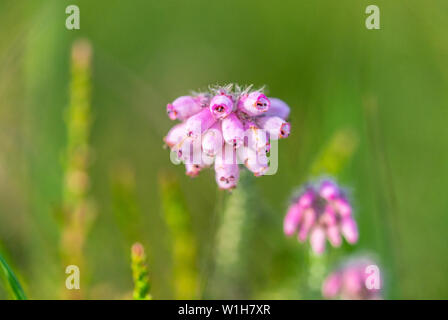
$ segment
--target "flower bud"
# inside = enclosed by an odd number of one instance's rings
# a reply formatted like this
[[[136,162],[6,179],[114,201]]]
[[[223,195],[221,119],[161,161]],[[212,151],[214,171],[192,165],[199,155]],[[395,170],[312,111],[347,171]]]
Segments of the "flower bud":
[[[195,97],[189,96],[182,96],[174,100],[172,104],[167,104],[167,113],[170,119],[174,120],[178,119],[182,121],[195,114],[202,110],[202,106],[201,99]]]
[[[232,113],[222,120],[222,131],[225,142],[231,145],[235,148],[239,148],[243,144],[244,140],[244,132],[242,123],[234,113]]]
[[[316,254],[320,255],[325,251],[326,241],[325,232],[323,228],[319,227],[315,227],[312,231],[310,237],[310,243],[313,250]]]
[[[250,116],[258,116],[268,111],[270,107],[270,101],[265,95],[261,93],[256,91],[245,95],[240,99],[238,104],[238,108],[245,113]]]
[[[329,180],[326,180],[321,183],[319,190],[319,195],[329,201],[336,199],[336,198],[338,195],[338,188],[335,183]]]
[[[299,224],[300,220],[302,216],[303,210],[299,204],[295,203],[289,207],[287,214],[284,220],[284,233],[289,236],[293,235],[295,232]]]
[[[200,165],[196,164],[185,163],[186,172],[186,176],[187,175],[191,177],[196,177],[202,169]]]
[[[350,244],[355,244],[358,240],[358,231],[356,223],[352,218],[345,218],[341,223],[341,231],[345,238]]]
[[[271,117],[260,117],[257,121],[261,128],[267,131],[272,139],[274,139],[285,138],[289,136],[290,132],[290,124],[282,119],[282,118],[275,116]]]
[[[202,138],[202,149],[205,154],[209,156],[215,156],[221,151],[223,144],[223,140],[221,128],[221,123],[217,122],[205,132]]]
[[[219,155],[215,160],[215,167],[216,181],[220,189],[231,189],[235,188],[238,182],[239,176],[239,168],[237,164],[227,164],[223,162],[221,157]]]
[[[246,129],[245,134],[247,137],[247,146],[258,152],[269,152],[270,148],[270,144],[267,133],[265,130],[259,128],[254,125],[251,125]]]
[[[258,152],[248,147],[242,147],[237,150],[238,157],[242,163],[246,166],[246,168],[253,172],[255,176],[260,176],[264,175],[269,168],[269,162],[265,152]]]
[[[329,241],[333,247],[339,247],[342,243],[342,241],[339,229],[337,225],[331,225],[327,227],[327,236]]]
[[[224,94],[220,94],[220,95],[215,96],[211,99],[209,108],[211,113],[215,119],[222,119],[228,116],[233,110],[233,101],[231,97]]]
[[[171,148],[177,144],[182,141],[182,139],[186,137],[185,130],[185,123],[180,123],[171,128],[167,135],[164,138],[164,142],[165,142],[167,146]]]
[[[215,120],[207,107],[198,113],[190,117],[186,122],[185,127],[185,131],[186,135],[195,139],[198,137],[215,123]]]
[[[298,240],[303,243],[306,239],[310,230],[313,226],[316,220],[316,215],[314,211],[309,209],[304,212],[303,222],[299,227],[298,236]]]

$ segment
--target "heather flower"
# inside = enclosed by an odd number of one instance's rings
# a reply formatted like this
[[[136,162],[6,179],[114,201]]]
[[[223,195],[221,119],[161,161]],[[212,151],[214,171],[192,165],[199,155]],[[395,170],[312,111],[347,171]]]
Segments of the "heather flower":
[[[185,123],[180,123],[171,128],[167,135],[165,136],[164,141],[168,147],[172,148],[173,147],[177,144],[181,142],[185,135]]]
[[[167,104],[167,113],[170,119],[173,120],[179,119],[180,120],[184,120],[198,112],[202,109],[202,106],[204,97],[200,96],[196,97],[188,96],[182,96],[174,100],[172,104]]]
[[[224,140],[229,144],[236,148],[238,148],[243,144],[244,140],[244,131],[243,126],[236,114],[232,113],[222,120],[222,131]]]
[[[267,155],[271,149],[269,139],[286,138],[290,132],[290,124],[286,121],[289,114],[289,106],[278,98],[272,98],[275,104],[271,105],[271,98],[266,97],[262,90],[251,90],[251,86],[243,90],[238,86],[229,85],[224,87],[212,88],[209,92],[179,97],[166,107],[169,119],[182,121],[170,130],[164,139],[166,145],[177,155],[177,159],[183,162],[186,167],[186,174],[193,177],[197,176],[202,169],[209,167],[215,162],[216,182],[221,189],[234,189],[238,183],[240,164],[243,165],[257,176],[265,175],[269,168],[269,160]]]
[[[266,117],[261,117],[257,122],[260,126],[263,129],[270,134],[271,139],[285,138],[289,136],[290,130],[290,124],[281,118],[277,116],[264,116]]]
[[[376,300],[381,299],[381,289],[382,285],[379,272],[375,275],[375,270],[380,270],[372,260],[365,258],[356,258],[348,261],[327,276],[322,286],[322,294],[324,298],[329,299],[360,300]]]
[[[213,97],[210,103],[210,111],[215,118],[216,119],[222,119],[226,117],[232,113],[234,107],[234,103],[233,102],[232,97],[224,93],[219,94]]]
[[[261,115],[269,110],[270,106],[270,101],[262,92],[256,91],[248,94],[245,94],[240,98],[238,106],[239,109],[250,116],[257,116]]]
[[[216,122],[216,121],[212,114],[208,108],[204,108],[197,113],[193,115],[186,120],[185,127],[185,132],[186,136],[191,137],[195,139],[199,136]]]
[[[221,151],[223,143],[222,141],[223,139],[222,135],[221,127],[219,122],[216,122],[214,125],[205,132],[202,138],[202,149],[204,153],[210,156],[215,156]]]
[[[296,233],[300,242],[304,242],[309,237],[312,250],[317,254],[321,254],[325,251],[326,241],[327,239],[333,247],[339,247],[342,243],[341,233],[350,244],[356,243],[358,239],[358,232],[356,223],[352,215],[352,208],[345,195],[343,190],[334,182],[330,180],[323,180],[314,185],[308,185],[298,197],[296,197],[290,206],[284,220],[284,231],[286,235],[290,236]]]

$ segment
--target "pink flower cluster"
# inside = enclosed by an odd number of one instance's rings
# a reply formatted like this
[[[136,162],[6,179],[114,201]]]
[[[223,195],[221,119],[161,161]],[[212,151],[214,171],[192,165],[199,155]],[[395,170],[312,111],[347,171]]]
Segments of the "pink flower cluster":
[[[376,300],[381,299],[381,291],[382,283],[378,266],[368,259],[363,258],[359,258],[347,262],[341,267],[331,273],[325,280],[322,287],[322,294],[324,298],[329,299],[362,300]]]
[[[217,184],[222,189],[231,189],[236,187],[239,179],[239,164],[243,164],[257,176],[263,175],[269,169],[269,163],[267,155],[270,149],[270,139],[287,138],[290,132],[290,124],[286,121],[290,112],[289,106],[280,99],[266,97],[261,90],[250,90],[250,87],[244,90],[237,86],[227,85],[229,86],[212,89],[206,93],[194,94],[190,96],[181,96],[166,106],[169,119],[182,121],[172,128],[164,139],[167,146],[177,154],[177,158],[185,164],[186,174],[193,177],[198,175],[203,168],[209,167],[214,163]]]
[[[310,235],[310,243],[313,250],[316,254],[322,254],[325,250],[327,238],[333,247],[338,247],[342,244],[341,233],[350,244],[356,243],[358,239],[358,231],[356,223],[352,215],[352,208],[342,190],[337,184],[330,180],[323,180],[314,185],[309,185],[305,189],[293,202],[290,206],[284,220],[284,231],[286,235],[290,236],[297,232],[299,241],[304,242]]]

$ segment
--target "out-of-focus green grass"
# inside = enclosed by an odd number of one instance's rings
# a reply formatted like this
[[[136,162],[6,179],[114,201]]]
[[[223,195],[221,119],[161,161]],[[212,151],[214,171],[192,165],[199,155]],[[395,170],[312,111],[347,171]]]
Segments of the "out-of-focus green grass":
[[[63,158],[67,140],[64,118],[69,100],[70,66],[70,46],[79,36],[89,39],[93,48],[93,85],[91,145],[94,151],[94,162],[90,169],[92,184],[90,194],[97,204],[97,217],[87,239],[85,256],[89,275],[88,298],[120,298],[133,289],[128,252],[122,248],[131,241],[142,241],[147,249],[153,298],[174,298],[172,287],[173,262],[170,234],[163,211],[157,176],[162,169],[178,178],[191,218],[191,226],[198,245],[198,270],[210,254],[209,244],[215,237],[218,198],[212,170],[193,180],[183,175],[183,168],[170,164],[168,152],[162,148],[162,138],[172,124],[165,115],[165,105],[178,96],[217,83],[266,84],[270,94],[282,98],[291,105],[292,135],[279,143],[279,170],[276,175],[255,179],[261,209],[249,213],[253,231],[244,242],[246,246],[244,281],[248,286],[247,297],[280,298],[303,297],[300,281],[306,258],[304,247],[283,236],[281,224],[291,190],[309,176],[315,159],[339,130],[349,128],[358,136],[358,148],[338,178],[352,190],[360,230],[360,241],[356,249],[344,247],[341,252],[370,251],[379,254],[391,298],[448,298],[447,257],[448,202],[445,196],[448,179],[448,102],[448,37],[448,3],[444,1],[373,1],[381,10],[381,30],[367,30],[364,26],[366,1],[158,1],[0,1],[0,242],[19,273],[29,298],[59,298],[65,277],[59,254],[60,231],[55,214],[61,203],[64,165]],[[81,11],[81,31],[65,30],[65,6],[77,3]],[[123,232],[123,216],[116,217],[123,203],[132,207],[129,211],[140,220],[137,228]],[[123,162],[135,176],[130,190],[120,190],[117,169]]]

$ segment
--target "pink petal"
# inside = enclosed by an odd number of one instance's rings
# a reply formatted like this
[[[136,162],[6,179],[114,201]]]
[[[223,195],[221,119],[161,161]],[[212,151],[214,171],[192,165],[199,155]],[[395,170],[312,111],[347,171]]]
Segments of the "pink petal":
[[[204,152],[205,153],[210,156],[216,156],[222,149],[223,144],[223,140],[221,128],[221,122],[217,122],[205,132],[202,138],[202,148]]]
[[[329,241],[333,247],[338,247],[341,245],[342,241],[340,233],[338,226],[334,225],[330,225],[332,226],[327,227],[327,236]]]
[[[215,96],[211,99],[210,104],[209,110],[215,119],[222,119],[226,117],[233,112],[233,101],[231,97],[227,95],[223,94],[219,95]]]
[[[198,113],[192,116],[186,120],[185,131],[186,135],[195,139],[198,137],[215,123],[215,120],[207,107]]]
[[[300,222],[302,215],[303,209],[297,204],[293,204],[289,208],[284,220],[284,233],[288,236],[290,236],[295,233]]]
[[[242,123],[234,113],[232,113],[222,120],[222,131],[224,139],[227,143],[235,147],[235,148],[239,148],[243,144],[244,140],[244,132]]]
[[[184,120],[193,115],[201,111],[202,107],[201,100],[197,98],[190,96],[182,96],[174,100],[172,104],[167,104],[167,111],[168,115],[171,120],[179,119],[180,120]]]
[[[355,222],[352,218],[346,218],[342,221],[341,225],[341,229],[342,233],[346,239],[350,244],[355,244],[358,240],[358,231],[357,226]]]
[[[309,230],[311,229],[315,222],[315,214],[314,210],[310,209],[309,209],[304,212],[303,222],[299,228],[298,236],[298,240],[301,242],[305,241],[308,235]]]
[[[316,254],[321,255],[325,250],[326,238],[324,229],[320,227],[315,227],[312,231],[310,237],[310,243],[313,250]]]
[[[244,96],[240,100],[238,104],[238,108],[242,111],[250,116],[257,116],[262,114],[268,111],[270,107],[270,101],[265,95],[260,92],[253,92],[249,94]]]
[[[285,138],[289,136],[291,127],[289,123],[282,119],[282,118],[274,116],[270,117],[266,116],[261,117],[257,118],[257,122],[260,126],[264,130],[269,133],[271,139],[274,139]]]
[[[325,279],[324,283],[322,287],[322,295],[327,299],[333,298],[337,296],[341,288],[342,281],[341,276],[339,273],[333,273]]]

